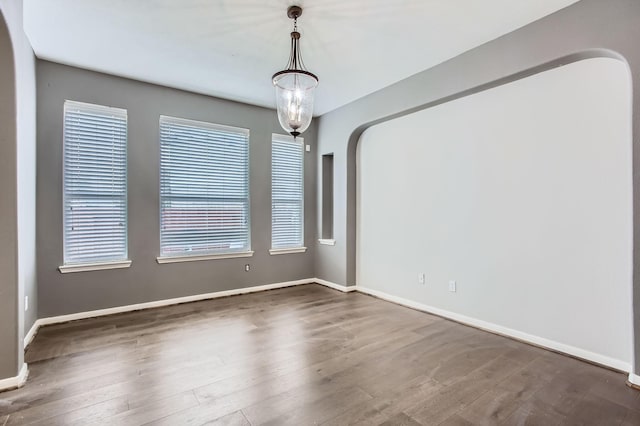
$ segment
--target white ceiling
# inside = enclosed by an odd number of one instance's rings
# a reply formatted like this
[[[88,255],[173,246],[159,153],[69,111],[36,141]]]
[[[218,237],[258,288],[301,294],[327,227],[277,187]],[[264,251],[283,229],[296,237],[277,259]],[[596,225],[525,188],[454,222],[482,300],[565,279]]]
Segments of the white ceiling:
[[[273,73],[285,67],[289,52],[289,33],[293,24],[286,16],[287,6],[298,3],[305,9],[299,21],[303,56],[308,69],[319,76],[320,84],[317,91],[315,115],[320,115],[514,30],[577,1],[571,0],[248,0],[25,0],[25,28],[37,56],[44,59],[182,89],[263,106],[274,107],[274,95],[270,78]]]

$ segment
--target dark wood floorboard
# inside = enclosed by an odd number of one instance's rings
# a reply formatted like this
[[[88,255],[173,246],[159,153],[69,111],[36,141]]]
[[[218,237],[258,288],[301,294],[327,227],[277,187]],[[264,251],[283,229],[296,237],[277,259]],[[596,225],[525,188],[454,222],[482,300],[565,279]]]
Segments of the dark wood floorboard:
[[[309,285],[90,319],[42,327],[25,355],[31,372],[25,387],[0,394],[0,426],[19,425],[316,425],[566,425],[640,425],[640,393],[625,386],[625,375],[567,357],[357,293],[344,294],[318,285]]]

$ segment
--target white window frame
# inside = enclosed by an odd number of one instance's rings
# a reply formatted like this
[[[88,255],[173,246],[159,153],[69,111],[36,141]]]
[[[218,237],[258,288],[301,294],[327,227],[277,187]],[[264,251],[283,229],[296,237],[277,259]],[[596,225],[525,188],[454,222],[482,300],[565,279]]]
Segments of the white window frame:
[[[62,164],[63,180],[63,198],[62,202],[63,212],[63,264],[58,268],[61,273],[78,272],[109,269],[126,268],[130,266],[131,262],[128,258],[128,178],[127,168],[128,158],[127,152],[128,146],[128,123],[127,110],[105,106],[67,100],[64,103],[63,128],[63,160]],[[124,191],[121,195],[90,194],[86,195],[72,194],[68,187],[72,186],[70,182],[73,176],[67,165],[70,146],[72,142],[71,132],[79,132],[78,128],[73,129],[68,126],[69,114],[80,114],[84,113],[95,114],[114,118],[114,129],[116,124],[115,120],[124,120],[124,136],[118,133],[119,140],[115,139],[114,145],[124,143],[124,170],[118,172],[124,174]],[[69,215],[70,207],[67,203],[73,200],[110,199],[108,198],[118,199],[124,202],[124,243],[121,254],[117,256],[107,256],[100,258],[93,256],[82,257],[81,255],[69,253],[70,249],[68,221],[73,220]],[[90,136],[85,136],[84,141],[90,144]],[[76,144],[80,138],[76,137]],[[107,157],[106,163],[110,162]]]
[[[161,115],[159,121],[160,140],[159,201],[160,228],[159,232],[160,254],[156,259],[159,264],[231,258],[248,257],[252,256],[251,245],[251,217],[250,182],[250,133],[249,129],[235,127],[187,119]],[[171,253],[162,250],[165,246],[163,240],[165,233],[163,226],[164,202],[170,199],[175,201],[189,197],[182,195],[168,195],[163,188],[163,175],[165,171],[162,158],[165,140],[163,134],[163,130],[168,133],[170,126],[178,126],[184,129],[191,127],[196,131],[208,132],[234,133],[237,137],[244,137],[246,145],[246,167],[245,171],[246,187],[246,231],[247,235],[246,246],[238,250],[197,250],[192,252],[186,251]],[[210,201],[215,197],[205,198],[198,195],[193,198],[200,198],[203,202]]]
[[[304,139],[299,137],[295,138],[288,135],[274,134],[272,136],[271,175],[271,248],[269,251],[271,255],[289,254],[306,252],[307,248],[304,246],[305,236],[304,230],[305,226],[305,187],[304,170],[305,150]],[[276,247],[274,243],[274,228],[273,230],[274,210],[277,202],[274,196],[274,167],[273,156],[275,143],[282,144],[290,144],[295,145],[300,151],[300,227],[300,240],[295,244],[284,246]]]

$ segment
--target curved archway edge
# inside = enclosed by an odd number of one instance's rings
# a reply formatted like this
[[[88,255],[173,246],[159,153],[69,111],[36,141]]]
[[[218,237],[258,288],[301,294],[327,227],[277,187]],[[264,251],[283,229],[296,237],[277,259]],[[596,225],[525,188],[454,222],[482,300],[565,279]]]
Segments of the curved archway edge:
[[[369,128],[378,124],[440,105],[532,76],[558,67],[588,59],[599,58],[609,58],[619,60],[625,63],[631,76],[629,64],[625,57],[615,51],[606,49],[587,49],[587,50],[567,55],[525,70],[438,99],[421,105],[404,110],[361,124],[352,131],[348,139],[347,150],[347,192],[348,196],[347,209],[347,253],[348,259],[347,266],[347,283],[356,283],[355,276],[356,250],[355,246],[356,236],[356,218],[357,214],[356,207],[356,151],[361,135]]]

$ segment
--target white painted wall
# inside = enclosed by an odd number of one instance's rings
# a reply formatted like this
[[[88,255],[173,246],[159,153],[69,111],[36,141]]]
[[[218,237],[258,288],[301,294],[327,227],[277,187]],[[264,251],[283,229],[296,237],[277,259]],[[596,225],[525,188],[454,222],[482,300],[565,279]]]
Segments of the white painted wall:
[[[364,132],[358,147],[358,180],[357,279],[359,286],[436,309],[446,314],[628,370],[632,357],[631,281],[632,264],[631,121],[631,86],[626,64],[612,59],[589,59],[375,126]],[[448,292],[448,280],[457,280],[457,293]],[[426,273],[426,285],[418,284],[418,272]]]

